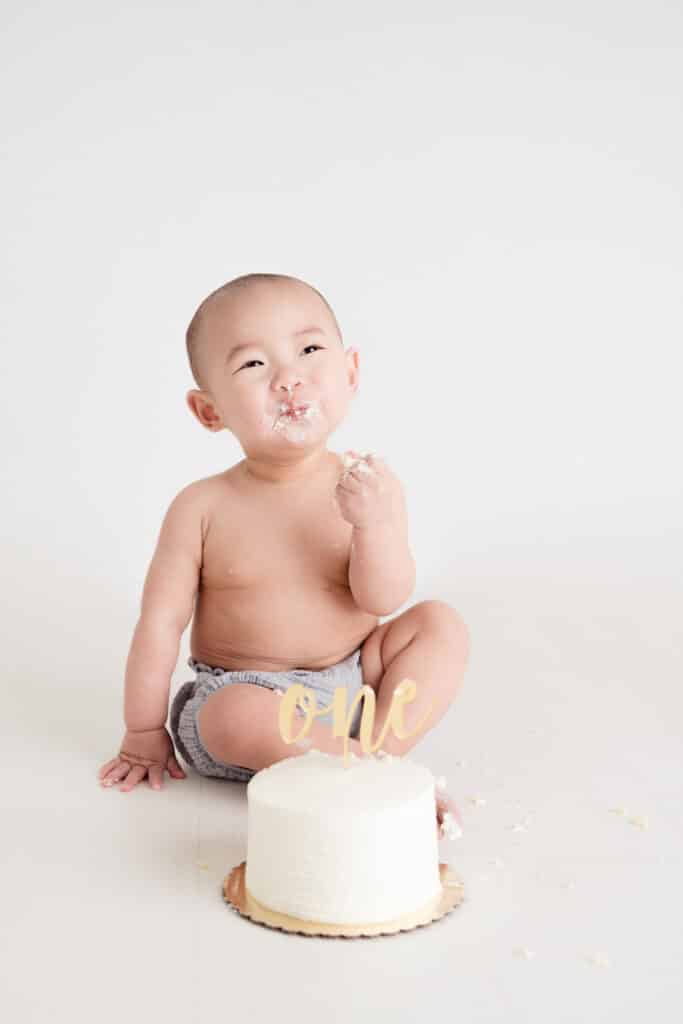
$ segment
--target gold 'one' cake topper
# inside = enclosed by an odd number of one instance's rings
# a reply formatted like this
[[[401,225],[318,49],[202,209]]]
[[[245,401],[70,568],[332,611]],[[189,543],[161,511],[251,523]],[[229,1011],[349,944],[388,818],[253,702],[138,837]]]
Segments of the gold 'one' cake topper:
[[[403,720],[403,707],[415,699],[417,688],[416,681],[406,678],[395,687],[388,715],[376,743],[371,742],[376,710],[376,692],[369,686],[364,684],[356,694],[347,713],[346,707],[347,691],[344,686],[335,688],[331,707],[333,714],[333,735],[337,737],[344,736],[344,765],[348,766],[349,735],[357,703],[363,701],[359,734],[359,741],[364,754],[370,754],[380,748],[390,728],[396,737],[402,739],[409,737],[420,731],[429,717],[433,708],[432,702],[418,725],[411,731],[406,730]],[[285,693],[280,704],[278,724],[280,735],[284,742],[290,744],[300,741],[309,731],[315,718],[329,713],[330,705],[318,709],[315,691],[299,683],[292,685]],[[292,724],[297,706],[305,712],[305,722],[297,735],[292,736]]]

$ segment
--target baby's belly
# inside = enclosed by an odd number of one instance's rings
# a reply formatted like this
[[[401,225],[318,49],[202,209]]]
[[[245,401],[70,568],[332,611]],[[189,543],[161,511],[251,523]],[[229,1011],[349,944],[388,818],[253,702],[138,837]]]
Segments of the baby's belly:
[[[338,663],[358,648],[379,623],[379,618],[359,609],[348,587],[331,585],[330,589],[308,589],[295,585],[279,584],[270,588],[202,588],[198,593],[191,634],[190,651],[195,659],[211,666],[235,670],[285,671],[296,668],[321,669]]]

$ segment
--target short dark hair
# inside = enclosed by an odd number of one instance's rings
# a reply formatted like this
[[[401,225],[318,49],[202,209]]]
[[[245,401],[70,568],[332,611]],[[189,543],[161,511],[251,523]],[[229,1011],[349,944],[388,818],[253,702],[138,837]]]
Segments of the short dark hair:
[[[203,390],[206,383],[200,352],[199,340],[202,326],[208,310],[218,297],[237,289],[243,289],[257,283],[271,281],[283,281],[297,282],[314,291],[324,303],[329,311],[342,344],[343,340],[339,324],[332,308],[320,291],[306,281],[289,275],[274,273],[248,273],[232,279],[210,293],[201,303],[195,312],[186,331],[186,348],[192,375],[198,387]]]

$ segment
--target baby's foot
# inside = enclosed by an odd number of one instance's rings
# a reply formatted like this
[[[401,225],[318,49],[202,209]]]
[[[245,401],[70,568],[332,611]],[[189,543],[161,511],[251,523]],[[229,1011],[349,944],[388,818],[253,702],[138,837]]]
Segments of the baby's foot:
[[[437,838],[440,840],[446,837],[452,839],[459,838],[463,833],[463,824],[458,807],[442,785],[435,788],[436,818]]]

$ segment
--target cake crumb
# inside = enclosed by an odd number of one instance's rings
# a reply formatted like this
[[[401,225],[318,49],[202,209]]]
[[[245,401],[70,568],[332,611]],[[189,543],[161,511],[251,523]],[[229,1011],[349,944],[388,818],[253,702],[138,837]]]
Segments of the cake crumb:
[[[482,797],[471,796],[473,797],[468,797],[469,802],[476,806],[486,806],[486,799]]]
[[[649,827],[647,818],[643,816],[629,816],[625,819],[629,822],[628,823],[636,826],[646,831]]]
[[[642,829],[646,830],[649,826],[647,817],[643,816],[629,815],[627,809],[624,807],[620,806],[618,807],[609,808],[609,812],[626,818],[627,822]]]
[[[526,947],[522,946],[520,947],[515,947],[513,950],[514,955],[518,957],[523,958],[528,960],[533,958],[535,956],[535,952]]]
[[[200,870],[207,870],[209,869],[209,865],[201,862],[197,864],[197,865]]]
[[[590,963],[596,966],[603,967],[610,967],[610,961],[607,955],[603,952],[595,952],[597,953],[586,954],[585,959]]]

